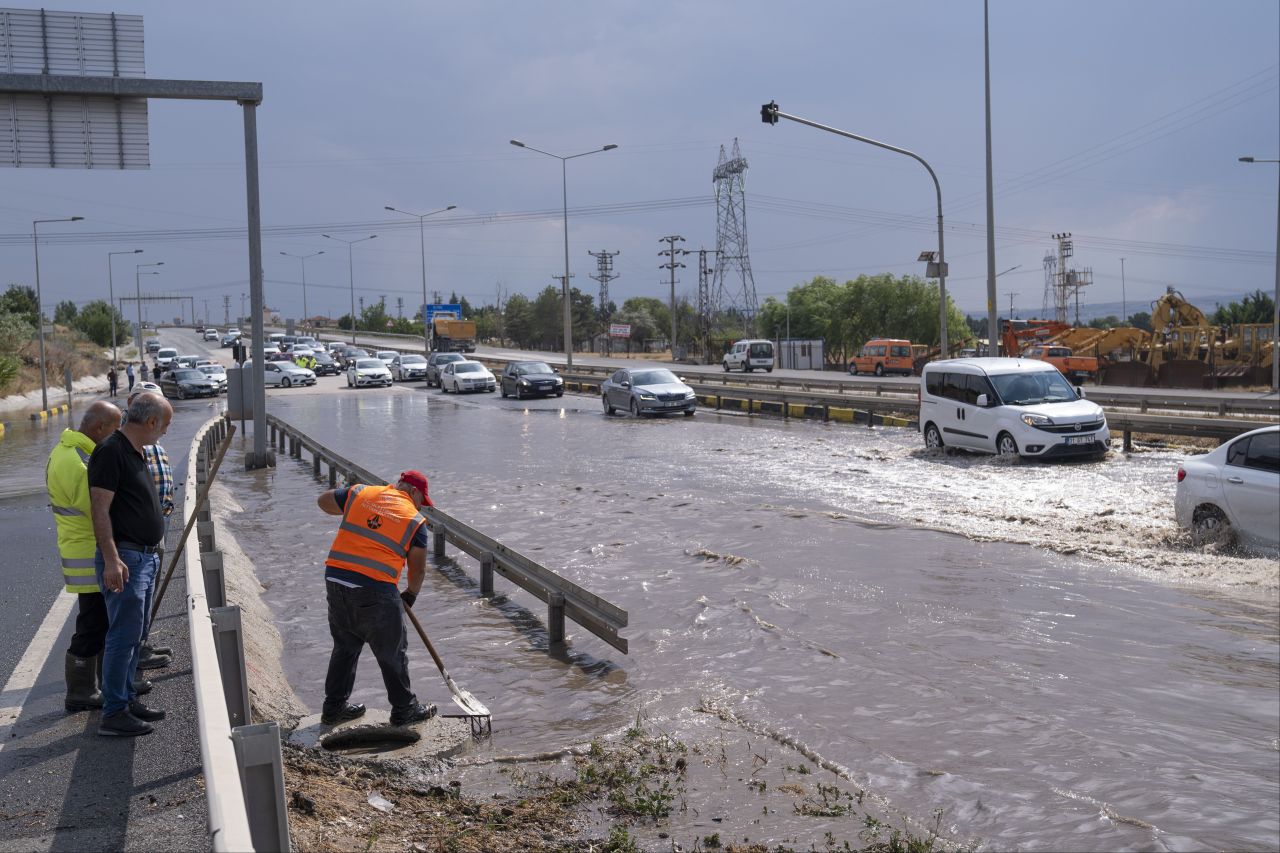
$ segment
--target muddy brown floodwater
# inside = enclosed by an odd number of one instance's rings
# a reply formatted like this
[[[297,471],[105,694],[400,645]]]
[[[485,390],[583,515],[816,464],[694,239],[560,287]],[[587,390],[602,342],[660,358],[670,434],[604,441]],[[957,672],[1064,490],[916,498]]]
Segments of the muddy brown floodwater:
[[[578,745],[625,730],[641,712],[657,728],[694,741],[705,731],[705,710],[717,710],[752,732],[820,757],[899,812],[925,823],[942,808],[944,832],[985,849],[1072,850],[1273,849],[1280,845],[1280,663],[1276,560],[1204,554],[1188,549],[1171,520],[1177,452],[1155,450],[1079,465],[1008,464],[987,458],[928,455],[915,432],[700,413],[693,419],[606,418],[592,396],[518,403],[484,395],[461,398],[407,388],[350,392],[334,380],[315,390],[271,393],[272,410],[320,441],[388,478],[408,466],[426,470],[439,507],[629,611],[630,654],[623,656],[570,622],[568,652],[548,655],[539,603],[498,579],[499,601],[479,599],[469,557],[437,565],[416,608],[455,679],[494,709],[494,738],[477,752],[530,753]],[[321,568],[335,525],[315,508],[310,462],[282,459],[278,470],[249,473],[223,466],[239,507],[232,529],[257,568],[285,641],[286,670],[299,697],[318,709],[329,648]],[[420,698],[449,705],[428,656],[411,645],[413,681]],[[354,700],[386,705],[377,669],[366,655]]]

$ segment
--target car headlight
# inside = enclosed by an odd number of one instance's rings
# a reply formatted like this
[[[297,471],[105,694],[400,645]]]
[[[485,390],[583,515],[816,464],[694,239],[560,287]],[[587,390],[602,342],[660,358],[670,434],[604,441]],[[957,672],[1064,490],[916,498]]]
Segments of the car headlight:
[[[642,392],[639,396],[641,400],[656,400],[655,394]]]
[[[519,384],[523,386],[527,386],[531,384],[530,383],[527,379],[519,379]]]
[[[696,396],[695,392],[690,391],[685,393],[685,399],[694,399]]]
[[[556,385],[560,385],[563,384],[563,380],[559,377],[557,376],[554,381]]]
[[[1051,418],[1041,415],[1032,414],[1028,413],[1021,416],[1022,423],[1032,427],[1047,425],[1052,423]]]

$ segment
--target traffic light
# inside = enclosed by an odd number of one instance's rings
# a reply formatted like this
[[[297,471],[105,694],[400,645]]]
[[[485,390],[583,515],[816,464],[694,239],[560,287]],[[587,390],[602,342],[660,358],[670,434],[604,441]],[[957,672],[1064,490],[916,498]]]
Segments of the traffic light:
[[[763,123],[774,124],[778,124],[778,105],[773,101],[761,106],[761,118]]]

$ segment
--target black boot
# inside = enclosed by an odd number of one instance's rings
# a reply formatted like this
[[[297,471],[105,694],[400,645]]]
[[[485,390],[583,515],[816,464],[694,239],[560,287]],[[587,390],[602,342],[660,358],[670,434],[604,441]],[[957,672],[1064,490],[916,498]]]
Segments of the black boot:
[[[153,688],[153,683],[144,677],[140,671],[135,671],[132,686],[135,694],[140,696],[149,693]],[[102,667],[103,653],[100,652],[94,659],[96,683],[100,689],[102,682]],[[101,707],[101,701],[100,701],[97,707]]]
[[[67,690],[64,706],[68,713],[73,713],[101,708],[103,704],[101,692],[98,690],[95,663],[94,658],[80,658],[67,651],[64,667]]]

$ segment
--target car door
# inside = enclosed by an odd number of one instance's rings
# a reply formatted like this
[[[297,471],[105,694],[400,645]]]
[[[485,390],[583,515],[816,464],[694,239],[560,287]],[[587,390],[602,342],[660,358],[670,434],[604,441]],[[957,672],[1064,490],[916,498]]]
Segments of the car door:
[[[943,436],[944,443],[954,447],[977,449],[982,448],[981,440],[986,436],[977,432],[968,422],[968,414],[974,407],[968,404],[968,376],[963,373],[947,371],[942,373],[942,381],[937,393],[942,398],[938,406],[938,423]]]
[[[1274,547],[1280,543],[1280,440],[1280,430],[1238,439],[1228,450],[1222,476],[1222,490],[1229,514],[1239,533],[1247,540]]]
[[[281,384],[281,379],[283,375],[277,363],[273,362],[268,362],[264,364],[264,383],[267,385],[277,386]]]
[[[611,377],[607,393],[610,404],[617,408],[624,409],[629,408],[629,372],[625,369],[618,369]]]

